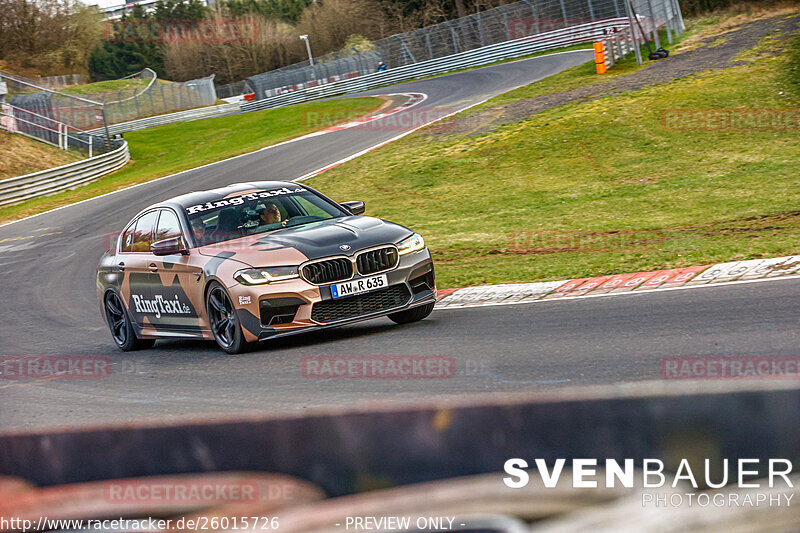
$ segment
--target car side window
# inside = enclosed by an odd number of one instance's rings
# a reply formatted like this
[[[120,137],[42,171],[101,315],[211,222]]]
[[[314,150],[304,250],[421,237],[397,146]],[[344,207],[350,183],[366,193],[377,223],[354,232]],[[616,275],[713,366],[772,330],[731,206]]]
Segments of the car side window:
[[[127,227],[123,233],[120,246],[120,252],[131,252],[132,248],[134,230],[136,225],[135,221]]]
[[[177,216],[171,209],[162,209],[159,218],[155,235],[154,242],[160,241],[177,237],[182,237],[182,230]]]
[[[131,252],[149,252],[152,240],[153,231],[159,211],[155,210],[147,213],[138,219],[134,233],[132,248]]]

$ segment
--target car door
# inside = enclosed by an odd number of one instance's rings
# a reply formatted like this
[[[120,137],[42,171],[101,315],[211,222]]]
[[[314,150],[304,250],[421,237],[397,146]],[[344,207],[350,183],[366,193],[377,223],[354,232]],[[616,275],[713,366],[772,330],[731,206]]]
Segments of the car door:
[[[151,293],[161,312],[157,320],[158,328],[162,331],[178,331],[182,333],[194,333],[201,334],[198,318],[198,310],[203,306],[201,277],[202,269],[196,264],[197,254],[187,253],[164,256],[148,255],[148,270],[156,275],[152,278]],[[154,242],[178,237],[182,239],[183,247],[187,249],[187,234],[183,229],[178,215],[171,208],[161,208],[154,235]]]
[[[117,257],[118,267],[124,274],[120,292],[127,307],[131,320],[140,327],[150,326],[160,313],[152,300],[152,294],[151,287],[155,273],[150,270],[148,261],[150,254],[149,249],[152,242],[153,233],[158,214],[156,209],[143,214],[124,231]]]

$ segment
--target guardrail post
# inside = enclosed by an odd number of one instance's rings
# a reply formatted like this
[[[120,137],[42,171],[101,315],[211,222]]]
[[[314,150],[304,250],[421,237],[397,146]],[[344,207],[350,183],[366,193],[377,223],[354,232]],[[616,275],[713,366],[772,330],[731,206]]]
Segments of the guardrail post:
[[[425,35],[427,47],[429,52],[429,59],[434,59],[434,53],[432,47],[432,45],[430,39],[430,35],[429,31],[425,31]]]
[[[541,32],[538,15],[535,6],[531,0],[524,0],[526,4],[528,4],[531,9],[534,22],[536,29],[536,34],[542,33]]]
[[[648,9],[650,14],[650,19],[652,26],[652,31],[655,43],[656,49],[661,48],[659,35],[658,34],[658,27],[653,8],[651,0],[647,0]]]
[[[448,23],[448,26],[450,30],[453,42],[454,48],[455,53],[459,53],[459,50],[457,41],[457,37],[454,29],[452,25]]]
[[[685,31],[685,26],[680,6],[678,0],[673,0],[673,4],[675,8],[676,15],[677,15],[679,31],[678,35],[682,34],[683,31]]]
[[[560,4],[562,12],[565,28],[570,26],[569,25],[566,8],[564,0],[560,0]]]
[[[665,18],[665,26],[667,34],[668,43],[673,44],[672,30],[673,32],[672,18],[672,14],[669,2],[663,2],[663,0],[658,0],[662,2],[661,5]]]
[[[625,0],[625,3],[627,14],[629,21],[630,33],[633,46],[638,66],[643,64],[641,54],[639,47],[638,40],[636,36],[635,25],[636,24],[630,2],[630,0]]]
[[[93,135],[89,135],[89,158],[92,158],[93,154],[93,140],[94,136]]]
[[[108,125],[108,120],[107,120],[105,104],[103,104],[101,108],[101,114],[103,122],[105,132],[105,136],[106,142],[105,140],[106,149],[110,149],[110,135]]]
[[[597,19],[595,19],[595,15],[592,3],[592,0],[587,0],[588,7],[591,21],[593,22]]]

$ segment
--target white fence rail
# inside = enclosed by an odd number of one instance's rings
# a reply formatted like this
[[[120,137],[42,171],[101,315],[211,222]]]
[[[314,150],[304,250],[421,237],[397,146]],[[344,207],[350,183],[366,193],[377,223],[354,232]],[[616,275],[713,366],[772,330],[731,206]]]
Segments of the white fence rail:
[[[123,141],[118,148],[101,155],[54,168],[17,177],[0,180],[0,207],[34,198],[53,194],[78,187],[121,168],[129,161],[130,157],[127,143]]]
[[[42,115],[4,103],[0,103],[0,130],[25,136],[57,147],[63,150],[79,150],[91,158],[95,153],[107,151],[105,138],[101,137],[102,131],[98,131],[98,135],[92,135],[46,116]]]

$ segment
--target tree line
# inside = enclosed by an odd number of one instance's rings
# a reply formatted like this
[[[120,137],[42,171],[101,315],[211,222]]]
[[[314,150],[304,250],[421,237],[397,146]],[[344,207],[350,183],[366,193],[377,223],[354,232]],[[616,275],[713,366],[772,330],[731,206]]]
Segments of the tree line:
[[[227,83],[307,59],[305,45],[298,37],[302,34],[310,34],[313,54],[317,56],[357,44],[432,24],[513,1],[509,0],[219,0],[210,7],[199,0],[160,0],[151,13],[136,5],[119,22],[106,21],[100,11],[77,0],[0,0],[0,67],[28,76],[74,73],[89,73],[94,80],[117,79],[149,67],[165,78],[180,81],[215,74],[217,83]],[[147,28],[147,24],[161,23],[164,28],[172,21],[203,21],[219,25],[234,21],[248,32],[245,39],[165,39],[120,35],[118,27]]]
[[[119,22],[106,21],[100,11],[77,0],[0,0],[0,66],[26,76],[89,73],[94,80],[117,79],[150,67],[163,78],[181,81],[215,74],[217,83],[228,83],[304,60],[307,56],[305,45],[298,37],[304,33],[310,36],[313,55],[318,56],[350,46],[408,31],[508,3],[514,0],[219,0],[210,6],[199,0],[160,0],[151,13],[137,5]],[[238,38],[221,38],[212,31],[211,38],[160,38],[153,28],[164,28],[174,21],[202,23],[209,27],[238,32]],[[685,12],[695,13],[727,6],[734,0],[681,0]],[[126,35],[118,28],[128,28],[134,35]]]

